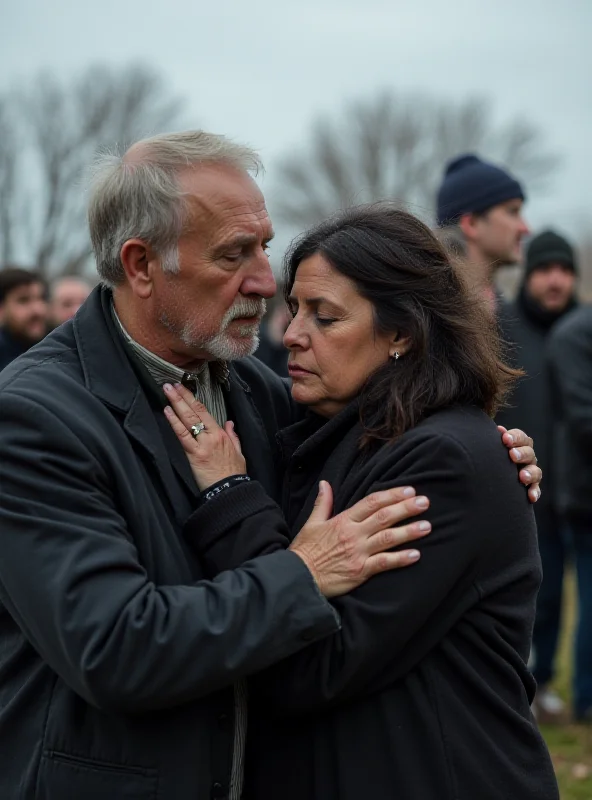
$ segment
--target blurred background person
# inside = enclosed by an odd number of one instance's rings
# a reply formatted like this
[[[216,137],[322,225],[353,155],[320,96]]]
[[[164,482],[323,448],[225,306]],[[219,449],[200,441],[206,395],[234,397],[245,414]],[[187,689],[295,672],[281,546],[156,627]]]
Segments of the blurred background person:
[[[254,355],[281,377],[288,377],[288,352],[283,343],[284,334],[291,320],[289,311],[283,299],[280,286],[275,298],[268,303],[268,311],[262,322],[260,330],[260,344]]]
[[[543,572],[543,581],[538,597],[533,640],[533,670],[538,686],[533,710],[541,722],[562,721],[565,707],[558,694],[549,687],[554,675],[554,663],[560,628],[564,567],[566,554],[565,525],[556,508],[554,478],[562,484],[560,472],[564,463],[563,443],[558,436],[553,442],[554,416],[552,412],[545,362],[545,344],[555,323],[577,306],[577,264],[573,249],[568,240],[548,229],[532,239],[527,249],[523,278],[516,298],[500,321],[504,338],[511,343],[513,366],[522,368],[526,373],[513,390],[508,407],[497,414],[496,422],[509,428],[526,425],[536,444],[538,457],[545,474],[545,484],[541,499],[535,510]],[[565,352],[563,357],[570,359],[569,353]]]
[[[89,282],[77,276],[67,276],[56,280],[51,284],[50,295],[49,320],[51,327],[55,328],[72,318],[87,298],[93,287]]]
[[[41,340],[47,332],[48,320],[47,288],[43,279],[33,271],[15,267],[8,267],[0,271],[0,370]]]
[[[565,436],[565,445],[570,461],[569,480],[561,483],[556,494],[559,509],[567,519],[576,571],[578,606],[573,682],[573,700],[575,722],[592,724],[592,494],[590,490],[592,483],[592,306],[582,306],[559,322],[549,338],[548,354],[552,394],[552,411],[559,434]]]
[[[496,271],[499,267],[519,262],[522,252],[522,239],[528,232],[528,228],[522,216],[522,209],[525,198],[524,190],[516,178],[502,168],[482,160],[474,154],[466,154],[454,159],[447,165],[437,196],[437,224],[441,229],[454,228],[465,244],[466,272],[471,288],[484,293],[492,308],[500,311],[501,299],[496,292],[494,281]]]

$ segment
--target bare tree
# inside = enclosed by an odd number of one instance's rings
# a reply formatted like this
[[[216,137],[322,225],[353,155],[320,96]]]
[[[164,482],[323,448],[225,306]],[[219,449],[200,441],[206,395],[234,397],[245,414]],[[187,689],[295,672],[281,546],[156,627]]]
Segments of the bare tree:
[[[83,186],[84,173],[96,152],[117,145],[124,147],[137,138],[177,126],[181,103],[171,96],[159,76],[143,67],[134,66],[119,71],[93,66],[71,82],[62,82],[51,76],[40,76],[27,90],[0,97],[0,255],[4,262],[18,258],[36,266],[40,271],[49,274],[82,272],[89,261],[90,247],[86,231]]]
[[[9,104],[4,98],[0,98],[0,264],[8,262],[11,258],[13,251],[14,227],[14,201],[17,179],[15,154],[17,150],[17,139],[14,127],[14,121]]]
[[[462,152],[475,151],[509,167],[531,187],[542,183],[551,176],[558,160],[544,149],[539,132],[532,124],[519,119],[502,126],[494,124],[487,101],[475,99],[456,105],[438,101],[428,97],[406,97],[384,92],[372,100],[350,104],[340,120],[321,118],[314,127],[308,150],[287,156],[280,161],[275,172],[279,190],[273,193],[275,214],[284,222],[299,228],[305,227],[348,205],[388,198],[401,201],[427,220],[432,216],[436,191],[445,163]]]

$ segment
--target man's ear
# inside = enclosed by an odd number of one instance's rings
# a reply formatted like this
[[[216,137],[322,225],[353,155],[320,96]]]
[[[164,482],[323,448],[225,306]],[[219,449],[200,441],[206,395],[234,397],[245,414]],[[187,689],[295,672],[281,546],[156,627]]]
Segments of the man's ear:
[[[123,245],[120,252],[121,263],[126,274],[128,283],[134,294],[143,299],[150,297],[153,287],[153,278],[154,270],[160,267],[159,260],[150,246],[140,239],[129,239]]]
[[[473,213],[466,213],[459,217],[458,226],[465,238],[472,241],[475,237],[479,216]]]

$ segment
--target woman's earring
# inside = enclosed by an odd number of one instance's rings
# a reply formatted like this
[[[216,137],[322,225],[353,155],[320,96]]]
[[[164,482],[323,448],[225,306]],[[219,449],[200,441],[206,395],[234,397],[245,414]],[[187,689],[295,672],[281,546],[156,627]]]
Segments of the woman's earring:
[[[392,357],[396,362],[400,357],[400,353],[397,351],[395,351],[394,355]]]

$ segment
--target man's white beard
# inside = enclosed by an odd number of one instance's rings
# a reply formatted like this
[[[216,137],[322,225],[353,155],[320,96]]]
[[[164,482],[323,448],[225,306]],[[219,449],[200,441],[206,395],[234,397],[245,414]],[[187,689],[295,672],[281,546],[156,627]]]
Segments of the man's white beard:
[[[187,327],[181,333],[181,339],[187,347],[193,348],[197,346],[210,355],[213,359],[227,361],[239,359],[253,354],[259,345],[259,326],[266,309],[266,304],[264,298],[257,300],[242,299],[227,311],[221,322],[219,330],[215,335],[206,341],[196,342],[195,333]],[[234,319],[252,316],[257,318],[252,323],[243,325],[238,330],[239,338],[235,335],[229,334],[227,329]]]

